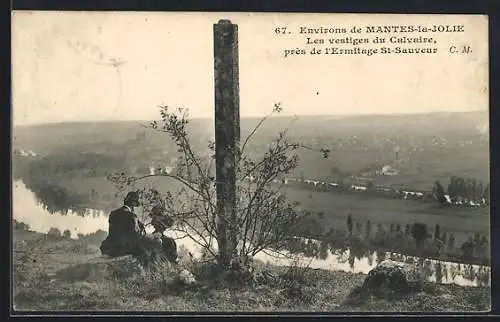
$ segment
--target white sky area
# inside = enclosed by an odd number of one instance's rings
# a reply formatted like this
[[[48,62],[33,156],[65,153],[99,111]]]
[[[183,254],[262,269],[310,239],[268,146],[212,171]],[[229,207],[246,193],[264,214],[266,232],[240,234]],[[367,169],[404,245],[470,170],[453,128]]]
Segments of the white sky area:
[[[270,112],[275,102],[280,102],[286,115],[323,115],[421,113],[437,111],[467,111],[488,109],[488,50],[487,18],[482,16],[399,15],[218,13],[14,12],[12,21],[13,107],[13,125],[74,121],[158,119],[158,104],[189,108],[191,117],[213,117],[214,105],[213,46],[213,24],[220,19],[229,19],[239,27],[240,116],[261,116]],[[435,35],[439,52],[435,55],[376,55],[372,56],[332,55],[283,57],[283,49],[304,48],[308,50],[312,47],[304,43],[307,36],[297,34],[299,26],[360,27],[375,24],[444,24],[464,24],[466,32]],[[470,45],[473,53],[453,55],[448,50],[451,45]],[[276,26],[288,26],[291,35],[277,35],[274,31]],[[126,61],[118,70],[109,63],[112,58]],[[327,34],[323,38],[347,36]]]

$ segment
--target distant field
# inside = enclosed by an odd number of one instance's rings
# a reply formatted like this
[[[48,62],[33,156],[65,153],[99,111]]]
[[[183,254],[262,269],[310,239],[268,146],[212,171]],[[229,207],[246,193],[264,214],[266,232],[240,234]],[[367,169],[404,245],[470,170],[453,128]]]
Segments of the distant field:
[[[447,185],[451,176],[458,175],[475,178],[484,182],[490,181],[489,150],[483,146],[470,146],[462,148],[451,149],[443,151],[400,152],[401,162],[399,168],[401,173],[396,176],[380,176],[375,178],[375,184],[404,184],[414,189],[423,190],[431,190],[434,182],[438,180]],[[360,170],[372,163],[377,163],[381,166],[386,164],[393,165],[393,153],[384,151],[376,151],[358,152],[350,150],[338,151],[333,150],[329,159],[322,159],[316,153],[300,154],[300,165],[292,175],[299,178],[303,173],[306,178],[326,180],[336,176],[332,174],[332,167],[335,166],[347,172],[351,171],[357,175],[361,175]]]
[[[464,240],[476,231],[489,235],[489,209],[459,209],[455,208],[441,209],[434,203],[425,203],[412,200],[390,199],[368,196],[364,194],[339,194],[324,192],[310,192],[292,189],[286,189],[287,198],[300,202],[301,208],[324,213],[325,217],[322,224],[326,227],[345,227],[346,218],[350,211],[354,221],[359,221],[364,224],[369,220],[373,223],[379,223],[384,225],[397,224],[405,225],[419,222],[427,224],[432,231],[437,223],[446,231],[456,232],[457,240]]]
[[[325,214],[324,219],[319,223],[327,229],[331,227],[337,229],[345,227],[346,217],[350,211],[354,220],[364,224],[369,220],[375,225],[379,223],[384,225],[397,224],[404,225],[419,222],[427,224],[432,231],[437,223],[445,231],[455,233],[457,243],[462,243],[471,235],[477,232],[489,236],[489,209],[485,208],[478,209],[458,208],[441,209],[434,203],[428,203],[411,200],[391,199],[370,196],[363,194],[341,194],[325,192],[317,192],[288,188],[284,190],[289,200],[300,202],[300,208],[316,212],[321,212]],[[87,193],[91,189],[95,189],[101,194],[105,193],[114,195],[118,190],[105,178],[86,178],[75,180],[66,180],[60,183],[72,191],[79,193]],[[138,186],[151,185],[163,192],[169,191],[174,192],[181,188],[181,184],[171,178],[152,178],[141,182]],[[118,197],[109,202],[110,207],[118,207],[122,202],[122,198]]]

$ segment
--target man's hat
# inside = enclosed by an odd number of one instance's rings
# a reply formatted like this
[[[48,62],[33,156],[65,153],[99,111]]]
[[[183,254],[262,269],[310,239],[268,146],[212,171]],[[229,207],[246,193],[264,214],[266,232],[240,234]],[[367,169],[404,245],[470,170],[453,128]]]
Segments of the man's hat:
[[[131,203],[140,204],[140,199],[139,194],[135,191],[130,191],[126,196],[124,200],[124,203]]]

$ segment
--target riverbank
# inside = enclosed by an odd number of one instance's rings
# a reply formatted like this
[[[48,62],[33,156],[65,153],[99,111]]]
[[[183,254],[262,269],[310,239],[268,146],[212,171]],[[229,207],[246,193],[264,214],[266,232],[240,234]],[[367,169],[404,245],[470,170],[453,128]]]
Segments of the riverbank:
[[[454,245],[459,251],[462,244],[477,233],[485,236],[489,236],[490,221],[488,208],[468,208],[440,207],[435,203],[425,203],[414,200],[391,199],[362,194],[340,194],[320,191],[314,192],[287,187],[283,191],[289,200],[298,202],[301,209],[318,215],[305,236],[315,238],[315,234],[321,235],[330,229],[345,228],[347,215],[351,212],[354,224],[359,223],[363,232],[369,220],[376,230],[378,223],[386,230],[390,230],[390,226],[405,226],[417,222],[426,223],[431,231],[436,224],[440,225],[442,234],[446,232],[448,237],[454,234]],[[79,209],[91,208],[103,210],[106,214],[123,203],[123,191],[121,195],[111,182],[104,177],[94,177],[92,178],[62,178],[58,182],[58,186],[75,198],[82,201],[71,205]],[[153,186],[163,193],[169,191],[173,194],[183,187],[176,180],[169,178],[149,178],[137,183],[136,188]],[[33,192],[38,202],[44,200],[40,196],[40,191],[32,190],[28,184],[26,188]],[[59,209],[57,205],[50,204],[51,208]],[[390,251],[401,251],[398,249],[386,249]],[[63,206],[60,210],[67,210]],[[66,200],[63,204],[69,204]]]
[[[462,287],[454,285],[441,285],[430,283],[420,292],[406,295],[393,300],[371,298],[357,299],[352,298],[351,293],[361,286],[367,275],[316,269],[306,269],[301,279],[296,278],[294,292],[282,280],[242,289],[217,289],[200,286],[181,288],[173,282],[167,267],[160,276],[148,273],[117,280],[110,279],[97,281],[79,280],[61,280],[52,276],[61,270],[99,257],[98,244],[66,238],[52,239],[43,234],[28,231],[16,230],[14,234],[14,259],[13,264],[14,282],[14,301],[16,310],[100,310],[133,311],[285,311],[348,312],[367,311],[390,312],[440,312],[487,311],[490,306],[490,287]],[[266,268],[276,276],[282,276],[287,267],[270,266]]]

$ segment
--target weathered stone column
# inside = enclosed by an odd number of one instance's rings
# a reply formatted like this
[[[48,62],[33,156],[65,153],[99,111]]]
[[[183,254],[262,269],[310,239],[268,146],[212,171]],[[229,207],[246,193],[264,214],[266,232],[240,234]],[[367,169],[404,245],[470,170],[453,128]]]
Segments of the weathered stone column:
[[[215,144],[216,166],[216,187],[218,216],[219,252],[221,264],[228,265],[237,243],[236,184],[236,170],[239,151],[240,131],[239,100],[238,32],[237,25],[233,24],[228,20],[220,20],[214,27],[214,68],[215,90]]]

